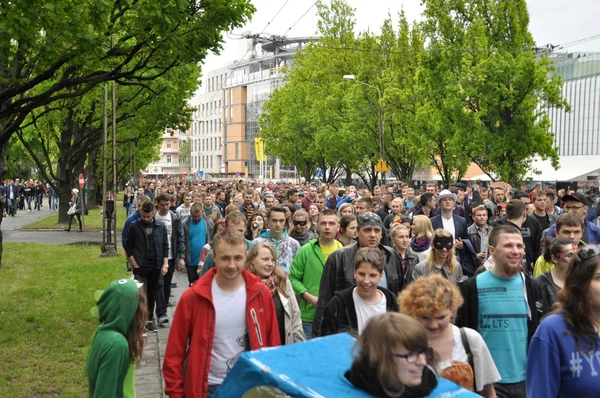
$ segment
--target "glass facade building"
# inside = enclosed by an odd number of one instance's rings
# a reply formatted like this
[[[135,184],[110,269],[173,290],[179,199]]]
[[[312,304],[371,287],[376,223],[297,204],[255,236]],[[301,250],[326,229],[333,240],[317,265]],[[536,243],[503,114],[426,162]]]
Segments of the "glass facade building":
[[[258,122],[261,115],[263,106],[272,92],[283,84],[283,78],[292,64],[295,53],[315,38],[309,37],[301,38],[277,38],[253,43],[251,48],[260,50],[251,52],[250,59],[238,63],[230,69],[231,78],[227,81],[224,91],[224,160],[226,173],[232,173],[251,178],[258,178],[261,174],[261,166],[257,159],[253,141],[260,136],[259,126]],[[294,177],[295,173],[294,169],[280,164],[279,160],[269,155],[264,169],[263,177],[277,179]],[[260,57],[256,56],[258,52],[262,53]]]
[[[552,124],[551,130],[554,134],[555,144],[558,148],[560,156],[600,155],[600,53],[589,54],[565,53],[552,54],[551,60],[555,61],[556,73],[560,74],[563,81],[562,94],[567,100],[571,107],[571,111],[566,113],[563,109],[549,108],[548,115]]]

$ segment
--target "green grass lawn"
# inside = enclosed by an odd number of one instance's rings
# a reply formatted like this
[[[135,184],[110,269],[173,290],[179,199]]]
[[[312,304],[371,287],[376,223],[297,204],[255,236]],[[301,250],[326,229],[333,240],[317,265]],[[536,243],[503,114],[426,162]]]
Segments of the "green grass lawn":
[[[101,260],[99,246],[67,246],[20,243],[4,243],[3,267],[0,271],[0,290],[3,294],[0,303],[0,397],[87,397],[87,382],[82,371],[84,363],[82,349],[90,345],[90,338],[99,322],[89,313],[94,304],[94,291],[103,289],[112,281],[126,276],[123,256]]]
[[[51,229],[63,229],[67,227],[67,223],[58,223],[58,214],[52,214],[52,215],[21,228],[21,229],[26,230]],[[89,231],[102,231],[102,225],[101,208],[89,209],[89,214],[84,217],[84,230]],[[117,231],[120,231],[127,215],[123,211],[119,215]],[[76,218],[74,221],[72,228],[78,229]]]

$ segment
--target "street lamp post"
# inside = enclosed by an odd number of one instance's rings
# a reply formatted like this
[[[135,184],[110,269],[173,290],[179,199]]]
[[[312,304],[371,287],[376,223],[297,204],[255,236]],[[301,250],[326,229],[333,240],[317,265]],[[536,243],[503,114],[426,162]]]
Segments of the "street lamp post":
[[[350,80],[362,85],[376,89],[378,94],[378,111],[379,133],[379,140],[380,160],[379,164],[385,164],[384,159],[384,123],[382,111],[381,100],[382,97],[380,89],[376,86],[357,80],[354,75],[344,75],[343,78],[345,80]],[[383,186],[384,182],[384,172],[382,170],[380,180],[380,185]]]

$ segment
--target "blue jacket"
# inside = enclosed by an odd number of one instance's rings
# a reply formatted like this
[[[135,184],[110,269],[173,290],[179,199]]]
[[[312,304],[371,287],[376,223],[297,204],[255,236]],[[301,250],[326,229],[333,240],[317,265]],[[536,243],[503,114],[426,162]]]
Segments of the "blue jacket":
[[[587,241],[583,240],[586,244],[596,244],[600,243],[600,227],[592,223],[587,220],[584,220],[587,234]],[[548,230],[546,236],[551,237],[556,237],[556,224],[552,224]]]
[[[125,221],[122,231],[121,235],[122,241],[122,246],[125,247],[127,239],[128,232],[130,227],[132,223],[142,218],[138,210],[128,217]]]

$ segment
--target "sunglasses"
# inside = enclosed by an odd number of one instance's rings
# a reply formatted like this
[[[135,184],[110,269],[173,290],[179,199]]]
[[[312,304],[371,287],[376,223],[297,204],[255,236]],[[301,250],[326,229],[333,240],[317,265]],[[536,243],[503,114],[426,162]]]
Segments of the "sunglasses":
[[[427,347],[423,349],[418,351],[411,351],[406,354],[402,354],[392,353],[393,357],[404,358],[409,363],[415,363],[418,359],[420,355],[424,355],[424,356],[427,361],[431,361],[433,358],[433,350],[431,347]]]
[[[578,251],[573,266],[574,267],[579,265],[583,262],[591,259],[597,256],[600,256],[600,245],[588,245]]]
[[[308,221],[293,221],[293,225],[299,226],[303,226],[307,225]]]

